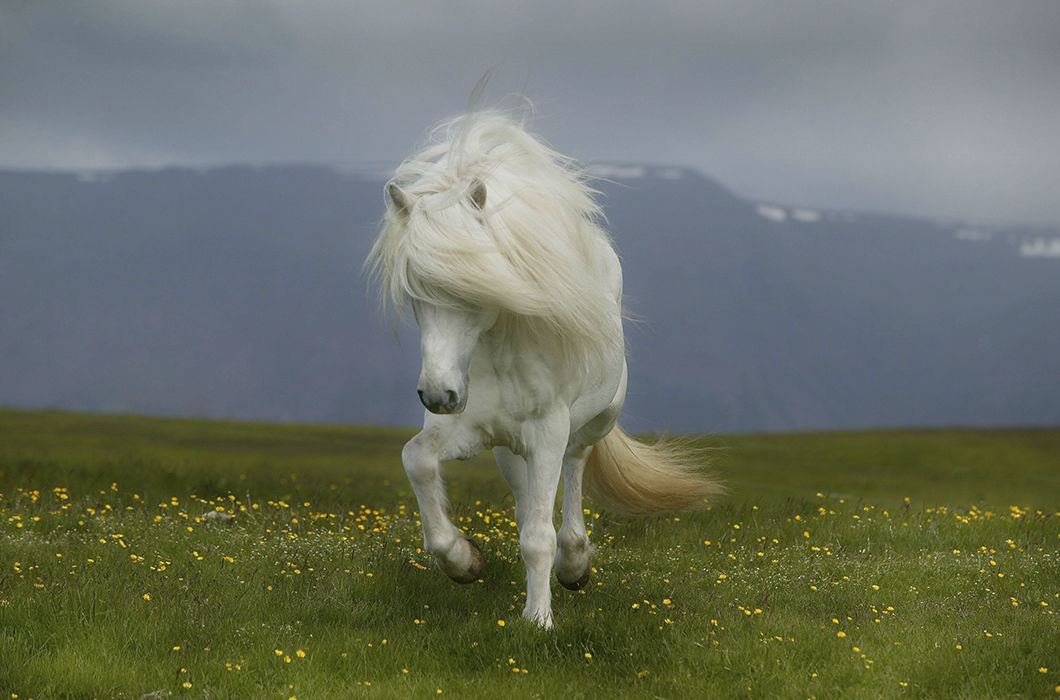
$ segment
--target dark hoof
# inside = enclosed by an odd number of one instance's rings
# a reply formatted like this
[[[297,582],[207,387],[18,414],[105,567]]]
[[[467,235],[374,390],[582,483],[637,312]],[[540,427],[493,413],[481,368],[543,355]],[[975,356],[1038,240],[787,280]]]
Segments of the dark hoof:
[[[451,576],[452,580],[461,584],[468,584],[477,581],[481,576],[484,566],[484,559],[481,551],[477,544],[470,538],[465,539],[470,545],[472,550],[471,554],[472,560],[470,568],[463,574],[459,576]]]
[[[561,579],[558,579],[562,586],[570,590],[575,591],[582,589],[589,581],[591,572],[591,563],[583,575],[575,581],[571,582],[566,582]]]

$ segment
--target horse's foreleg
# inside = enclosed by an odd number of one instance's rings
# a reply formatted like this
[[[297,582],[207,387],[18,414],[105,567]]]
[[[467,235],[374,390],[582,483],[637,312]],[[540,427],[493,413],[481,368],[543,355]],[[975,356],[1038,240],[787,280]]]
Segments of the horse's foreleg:
[[[447,514],[446,499],[440,472],[440,462],[447,457],[438,430],[429,429],[421,432],[406,444],[402,452],[403,464],[418,501],[425,547],[435,558],[439,567],[453,580],[460,583],[472,583],[480,577],[483,567],[483,559],[479,548],[453,525]]]
[[[527,571],[527,601],[522,615],[546,628],[552,627],[551,595],[550,589],[551,571],[557,548],[556,533],[553,522],[553,513],[563,457],[569,433],[569,415],[558,413],[526,428],[527,460],[527,495],[525,512],[520,527],[520,549]]]
[[[582,508],[582,476],[586,461],[592,448],[572,447],[566,453],[563,460],[564,493],[562,511],[562,524],[558,536],[558,547],[555,561],[556,577],[563,586],[571,590],[579,590],[588,582],[591,570],[590,556],[591,551]]]

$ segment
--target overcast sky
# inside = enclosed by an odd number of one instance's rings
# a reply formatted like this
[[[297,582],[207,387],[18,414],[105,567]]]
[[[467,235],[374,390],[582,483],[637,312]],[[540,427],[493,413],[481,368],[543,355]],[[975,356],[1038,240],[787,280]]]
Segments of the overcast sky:
[[[485,71],[495,69],[489,93],[494,99],[524,89],[539,107],[534,128],[560,150],[587,161],[642,161],[694,166],[745,196],[784,203],[978,219],[1060,223],[1060,1],[858,1],[572,0],[261,0],[48,2],[0,0],[0,167],[93,168],[246,162],[328,161],[396,163],[420,142],[428,126],[462,111],[472,87]]]

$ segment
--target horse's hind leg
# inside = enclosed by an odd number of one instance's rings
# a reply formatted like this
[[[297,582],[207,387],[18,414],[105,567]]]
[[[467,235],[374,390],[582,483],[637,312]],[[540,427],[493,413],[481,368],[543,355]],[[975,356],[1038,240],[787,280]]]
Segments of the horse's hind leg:
[[[571,590],[580,590],[588,582],[591,572],[590,545],[582,508],[582,477],[586,461],[592,448],[579,448],[573,447],[568,449],[563,461],[564,492],[562,510],[562,523],[557,540],[557,552],[555,562],[556,577],[562,585]]]
[[[426,428],[406,444],[402,452],[403,464],[417,498],[426,549],[433,555],[442,571],[458,583],[472,583],[480,577],[484,564],[481,552],[475,543],[467,538],[452,523],[447,514],[445,494],[440,472],[440,461],[460,456],[451,452],[447,447],[444,433],[439,426]]]
[[[585,466],[595,444],[605,437],[614,427],[625,398],[625,367],[623,363],[619,387],[610,404],[601,412],[572,435],[563,459],[564,495],[562,512],[563,522],[558,537],[558,545],[555,563],[557,578],[564,587],[573,590],[579,590],[587,584],[591,573],[591,548],[582,510],[582,482]]]
[[[493,452],[497,463],[502,475],[512,490],[515,502],[515,520],[517,527],[522,528],[525,514],[528,486],[527,465],[525,460],[504,447],[496,447]]]

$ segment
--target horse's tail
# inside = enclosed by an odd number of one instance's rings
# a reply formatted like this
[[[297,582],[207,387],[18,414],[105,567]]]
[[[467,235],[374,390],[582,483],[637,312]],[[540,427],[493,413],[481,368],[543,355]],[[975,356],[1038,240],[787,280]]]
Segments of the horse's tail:
[[[608,435],[594,446],[585,466],[583,484],[586,493],[597,503],[607,509],[626,514],[644,514],[663,511],[685,511],[706,507],[705,498],[724,492],[724,487],[705,470],[704,451],[665,437],[651,445],[637,441],[615,426]]]

